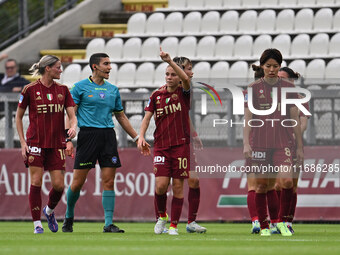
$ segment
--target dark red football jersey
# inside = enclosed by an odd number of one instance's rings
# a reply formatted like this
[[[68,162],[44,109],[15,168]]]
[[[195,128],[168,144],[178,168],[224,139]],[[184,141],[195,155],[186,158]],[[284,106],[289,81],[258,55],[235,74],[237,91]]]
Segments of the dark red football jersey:
[[[22,90],[18,106],[24,109],[29,108],[29,126],[26,135],[27,144],[30,146],[35,146],[41,148],[65,148],[65,126],[64,121],[66,108],[75,106],[74,102],[67,86],[54,82],[52,86],[49,88],[43,85],[40,80],[29,84]]]
[[[285,79],[279,79],[277,83],[273,85],[266,83],[264,79],[259,79],[248,86],[253,88],[253,105],[256,110],[266,110],[271,108],[272,104],[272,91],[274,87],[278,88],[278,106],[274,112],[265,116],[253,114],[251,125],[256,126],[262,126],[260,127],[252,127],[250,135],[250,145],[254,148],[282,148],[294,146],[293,128],[288,126],[292,126],[294,123],[290,121],[284,121],[282,126],[282,120],[291,119],[289,109],[293,105],[287,105],[286,115],[282,115],[281,110],[281,87],[294,87],[294,84]],[[287,98],[298,98],[298,93],[288,93]],[[248,91],[245,96],[245,107],[248,107]]]
[[[186,143],[190,143],[190,128],[189,121],[190,99],[190,91],[186,92],[180,86],[172,93],[168,92],[165,85],[153,92],[145,109],[145,111],[154,112],[156,127],[154,134],[154,148],[166,148]]]

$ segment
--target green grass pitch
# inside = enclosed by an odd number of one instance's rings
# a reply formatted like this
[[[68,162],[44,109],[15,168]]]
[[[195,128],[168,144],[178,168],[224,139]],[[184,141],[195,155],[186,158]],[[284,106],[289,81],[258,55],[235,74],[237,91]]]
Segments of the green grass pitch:
[[[33,235],[33,224],[29,222],[0,222],[0,254],[8,255],[17,254],[40,254],[47,255],[56,254],[60,255],[77,254],[81,255],[94,254],[118,254],[136,254],[141,255],[148,254],[170,254],[174,255],[187,254],[280,254],[309,254],[325,255],[334,254],[340,254],[340,224],[294,224],[296,234],[291,237],[283,237],[279,235],[273,235],[269,238],[250,234],[250,224],[224,223],[203,223],[208,230],[207,234],[186,234],[184,222],[179,225],[179,236],[170,236],[166,234],[156,235],[153,232],[154,223],[122,223],[116,224],[127,232],[123,234],[109,233],[102,233],[103,223],[92,223],[74,222],[74,233],[62,233],[61,230],[57,233],[50,232],[46,222],[42,222],[46,233],[39,235]]]

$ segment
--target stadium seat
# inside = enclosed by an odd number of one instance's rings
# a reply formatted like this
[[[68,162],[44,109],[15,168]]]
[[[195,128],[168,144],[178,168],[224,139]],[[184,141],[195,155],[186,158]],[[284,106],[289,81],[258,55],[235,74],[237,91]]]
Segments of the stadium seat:
[[[143,116],[139,114],[137,115],[131,115],[133,116],[129,117],[129,121],[131,124],[131,125],[134,129],[135,130],[140,130],[141,125],[143,117]],[[132,138],[130,136],[126,136],[129,138],[127,139],[132,141]],[[152,122],[154,121],[149,121]]]
[[[336,33],[338,34],[333,35],[331,39],[330,38],[329,49],[329,53],[327,54],[332,55],[340,56],[340,46],[339,48],[340,42],[340,33]]]
[[[122,38],[112,38],[106,43],[105,47],[105,51],[113,61],[118,60],[120,60],[122,57],[123,47],[124,43]]]
[[[180,12],[171,12],[166,18],[164,22],[164,33],[167,34],[179,34],[182,32],[183,14]]]
[[[85,79],[89,77],[91,74],[92,76],[92,71],[89,65],[86,65],[82,70],[80,75],[80,79]]]
[[[187,0],[187,8],[192,9],[199,9],[203,8],[205,4],[205,0]]]
[[[227,11],[221,16],[220,23],[220,31],[221,33],[236,32],[238,28],[238,24],[239,14],[237,11],[231,10],[232,11]]]
[[[223,4],[223,0],[204,0],[206,1],[205,8],[212,9],[217,9],[222,8]]]
[[[316,5],[321,6],[331,6],[335,4],[335,1],[333,0],[316,0]]]
[[[266,34],[265,34],[258,36],[255,40],[253,46],[252,52],[252,56],[258,58],[260,57],[263,51],[269,48],[271,48],[272,43],[272,39],[270,35]]]
[[[276,15],[274,10],[264,10],[258,15],[257,19],[256,28],[257,32],[267,32],[269,33],[274,31],[275,29]]]
[[[330,81],[331,82],[339,82],[340,80],[339,72],[340,68],[340,59],[333,59],[327,64],[325,72],[325,78],[326,82]],[[338,86],[340,87],[339,84]]]
[[[278,0],[260,0],[260,5],[266,7],[276,7],[278,4]]]
[[[243,83],[248,81],[248,66],[247,62],[243,61],[237,61],[230,66],[229,71],[229,80],[234,83],[238,84],[239,83]]]
[[[108,80],[110,83],[115,85],[116,84],[117,76],[118,68],[117,64],[113,63],[111,63],[111,66],[112,70],[111,68],[109,78]]]
[[[310,54],[308,54],[312,57],[315,57],[326,56],[328,52],[329,44],[329,38],[328,34],[324,33],[318,33],[320,34],[316,34],[312,39],[310,45]]]
[[[303,32],[307,32],[312,30],[313,26],[313,21],[314,17],[313,10],[308,8],[303,9],[299,10],[295,17],[295,31],[298,32],[302,31]]]
[[[162,34],[163,32],[163,28],[164,24],[165,16],[163,13],[157,12],[153,12],[148,18],[146,22],[146,33],[149,34]]]
[[[168,2],[169,8],[183,10],[181,9],[185,9],[186,5],[186,1],[180,0],[168,0]]]
[[[290,68],[294,71],[299,73],[300,75],[304,77],[305,75],[306,66],[306,62],[304,60],[298,59],[297,60],[293,60],[288,66]]]
[[[281,54],[285,57],[285,56],[289,56],[290,54],[291,41],[291,37],[287,34],[279,34],[273,39],[272,44],[272,48],[276,48],[276,49],[280,50]]]
[[[297,0],[298,7],[299,6],[311,6],[315,5],[316,0],[315,2],[315,0]]]
[[[253,55],[252,54],[253,38],[253,37],[249,35],[242,35],[236,39],[234,47],[234,51],[233,55],[234,57],[239,59],[242,58],[248,58]]]
[[[240,8],[242,5],[242,0],[223,0],[223,7],[226,8]]]
[[[207,81],[210,77],[210,63],[208,62],[198,62],[198,63],[194,65],[193,69],[194,77],[198,79],[207,79]]]
[[[143,13],[139,12],[132,15],[129,19],[127,23],[127,33],[133,35],[131,34],[139,35],[144,34],[145,30],[145,27],[147,18],[145,13]]]
[[[177,56],[177,53],[179,41],[177,37],[166,37],[161,43],[162,49],[164,52],[168,52],[172,57]]]
[[[187,37],[182,38],[179,44],[178,51],[178,56],[185,56],[189,58],[193,58],[196,54],[196,49],[197,41],[196,37],[191,36],[187,36]]]
[[[160,44],[160,39],[157,37],[149,37],[144,41],[142,46],[141,49],[141,57],[142,59],[147,61],[150,60],[159,60]]]
[[[70,88],[77,82],[80,80],[81,80],[81,66],[78,64],[71,64],[67,66],[63,72],[62,83],[62,84],[66,85]]]
[[[333,31],[334,31],[338,32],[340,29],[340,9],[337,11],[336,12],[333,17]]]
[[[105,48],[105,40],[102,38],[94,38],[87,44],[86,49],[86,59],[89,59],[92,54],[100,52],[104,52]]]
[[[142,43],[141,39],[139,38],[130,38],[124,43],[123,50],[123,58],[124,60],[131,59],[138,59],[140,56],[140,51]]]
[[[329,8],[323,8],[319,10],[318,10],[315,15],[314,17],[313,28],[314,31],[329,31],[332,29],[333,15],[333,11]]]
[[[210,73],[210,81],[211,85],[216,86],[223,86],[229,75],[229,66],[228,62],[224,61],[218,61],[220,62],[216,62],[211,68]]]
[[[135,85],[138,87],[145,87],[145,88],[149,87],[153,87],[153,82],[155,67],[153,63],[147,62],[143,62],[137,69],[136,74]]]
[[[219,129],[217,128],[213,128],[213,120],[216,119],[220,119],[220,116],[217,114],[209,114],[209,111],[208,114],[203,119],[201,123],[200,132],[200,138],[203,140],[219,140],[221,139],[219,135]],[[208,102],[210,102],[209,99]]]
[[[244,12],[243,12],[240,17],[238,23],[238,31],[241,32],[255,32],[256,28],[257,12],[253,10],[248,10]]]
[[[285,32],[289,33],[293,31],[294,29],[294,25],[295,15],[293,10],[291,9],[284,9],[278,13],[276,20],[276,24],[275,27],[276,27],[276,31],[280,33]]]
[[[216,38],[213,36],[205,36],[199,41],[197,47],[197,51],[196,56],[198,59],[211,58],[214,56],[216,42]]]
[[[154,87],[158,88],[159,87],[165,84],[165,75],[166,69],[168,65],[168,64],[164,62],[160,64],[159,64],[156,68],[154,75]]]
[[[220,37],[217,41],[215,48],[215,58],[220,59],[224,59],[232,57],[233,53],[234,43],[235,40],[233,36],[227,35]]]
[[[212,33],[217,33],[219,30],[220,16],[219,12],[215,11],[209,11],[203,16],[201,26],[201,33],[207,34]]]
[[[125,63],[118,69],[117,76],[117,80],[116,82],[118,87],[123,88],[130,88],[135,87],[134,83],[135,79],[136,69],[136,65],[133,63]]]
[[[322,82],[324,80],[326,65],[324,60],[322,59],[314,59],[310,62],[309,62],[306,68],[305,77],[305,83],[310,84]]]
[[[242,6],[245,8],[258,7],[260,3],[259,4],[259,0],[242,0]]]
[[[294,58],[296,57],[307,56],[309,52],[310,38],[308,34],[298,34],[293,40],[291,46],[291,51],[290,55]]]
[[[201,25],[202,14],[199,12],[189,12],[185,17],[183,23],[183,33],[186,34],[195,34],[199,33]]]
[[[297,0],[279,0],[279,6],[288,7],[295,7],[297,2]]]
[[[316,125],[316,138],[319,139],[332,139],[332,113],[328,112],[321,115],[321,116],[318,120],[318,125]]]

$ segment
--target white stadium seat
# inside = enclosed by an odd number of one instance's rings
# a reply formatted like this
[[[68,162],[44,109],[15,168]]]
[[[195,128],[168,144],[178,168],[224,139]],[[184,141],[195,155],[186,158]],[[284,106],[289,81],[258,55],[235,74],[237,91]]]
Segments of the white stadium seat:
[[[186,1],[182,0],[168,0],[168,2],[169,8],[176,9],[184,9],[186,6]]]
[[[201,32],[206,34],[213,33],[217,33],[219,29],[220,17],[220,16],[219,12],[215,11],[209,11],[203,16],[201,26]]]
[[[112,84],[116,84],[117,76],[118,68],[117,64],[113,63],[111,63],[111,66],[112,70],[111,68],[110,73],[108,81]]]
[[[196,55],[196,51],[197,41],[196,37],[191,36],[187,36],[187,37],[182,38],[179,44],[178,51],[178,56],[184,56],[190,58],[192,58]]]
[[[159,59],[160,45],[160,39],[157,37],[149,37],[144,41],[142,46],[141,49],[141,58],[145,60],[152,60]]]
[[[306,83],[316,83],[324,80],[326,65],[324,60],[322,59],[314,59],[310,62],[309,62],[306,68],[305,79],[306,77]]]
[[[246,8],[253,7],[258,7],[259,5],[259,0],[242,0],[242,6]]]
[[[326,82],[336,80],[338,83],[340,79],[339,73],[340,67],[340,59],[333,59],[327,64],[325,72],[325,78]]]
[[[187,0],[187,8],[192,9],[199,9],[204,7],[205,0]]]
[[[261,6],[270,7],[274,7],[272,6],[276,7],[278,4],[278,0],[260,0],[260,4]]]
[[[238,23],[238,28],[239,32],[253,32],[257,29],[256,28],[257,12],[253,10],[248,10],[244,12],[243,12],[240,17]]]
[[[130,34],[134,34],[139,35],[144,34],[145,30],[145,27],[147,18],[145,13],[143,13],[139,12],[132,15],[129,19],[127,23],[127,33]]]
[[[198,62],[193,68],[194,77],[199,79],[201,78],[205,79],[209,79],[210,77],[210,63],[208,62]]]
[[[294,60],[287,66],[290,68],[294,71],[299,73],[302,77],[303,76],[305,75],[306,65],[305,61],[300,59],[296,59],[298,60]]]
[[[337,32],[340,30],[340,9],[338,10],[337,10],[333,17],[333,30]]]
[[[253,37],[249,35],[243,35],[236,39],[234,46],[234,51],[233,56],[236,58],[248,58],[253,55],[252,54],[253,38]]]
[[[329,8],[324,8],[317,11],[314,17],[314,21],[313,26],[314,31],[329,31],[332,29],[333,17],[333,11]]]
[[[66,85],[70,88],[77,82],[80,80],[81,80],[81,66],[78,64],[71,64],[67,66],[63,72],[62,80],[62,84]]]
[[[295,7],[297,2],[297,0],[279,0],[279,6],[288,7]]]
[[[124,43],[122,38],[112,38],[106,43],[105,47],[105,51],[113,61],[116,60],[120,60],[122,57],[123,47]]]
[[[135,81],[135,85],[138,87],[153,87],[153,81],[155,68],[154,64],[149,62],[144,62],[146,63],[143,63],[137,68]]]
[[[223,4],[223,0],[205,0],[206,2],[205,7],[211,9],[215,9],[222,8]]]
[[[293,57],[296,57],[307,56],[309,52],[310,38],[308,34],[298,34],[293,40],[291,46],[291,54],[289,54]]]
[[[92,75],[92,71],[89,65],[86,65],[82,70],[80,75],[80,79],[84,79],[90,77],[88,76]]]
[[[255,40],[253,46],[252,53],[253,57],[257,57],[256,58],[260,57],[263,51],[269,48],[271,48],[272,44],[272,40],[271,36],[267,34],[265,34],[258,36]]]
[[[212,58],[214,55],[216,42],[216,38],[213,36],[205,36],[198,42],[197,49],[196,57],[199,58]]]
[[[317,1],[313,0],[297,0],[298,6],[310,6],[315,5],[315,2]]]
[[[229,66],[228,62],[224,61],[218,61],[220,62],[216,62],[211,68],[210,73],[210,82],[214,83],[214,81],[217,82],[221,79],[226,79],[228,78],[229,70]],[[213,83],[212,85],[214,85]]]
[[[229,71],[229,78],[231,81],[238,82],[243,82],[248,80],[248,66],[247,62],[243,61],[237,61],[230,66]]]
[[[276,19],[276,31],[280,33],[285,32],[291,32],[294,30],[294,26],[295,16],[294,11],[291,9],[285,9],[281,11],[280,11],[277,16]]]
[[[329,55],[335,55],[339,56],[340,54],[340,46],[339,48],[340,42],[340,33],[336,33],[338,34],[333,35],[331,39],[330,38],[329,49]]]
[[[276,15],[274,10],[264,10],[259,14],[257,18],[257,22],[256,26],[257,32],[271,32],[275,30]]]
[[[177,53],[179,41],[177,37],[166,37],[161,43],[162,50],[165,52],[167,52],[171,55],[169,56],[177,56]]]
[[[239,14],[237,11],[236,11],[233,10],[225,12],[221,17],[220,22],[220,31],[221,33],[236,32],[238,28],[238,24]]]
[[[140,58],[140,51],[142,43],[141,39],[139,38],[130,38],[124,43],[123,50],[123,59],[136,59]]]
[[[291,37],[287,34],[279,34],[273,39],[272,44],[272,48],[276,48],[276,49],[280,50],[281,54],[284,56],[289,56],[290,54],[291,41]]]
[[[320,34],[316,34],[312,39],[310,45],[310,56],[315,57],[326,56],[328,52],[329,44],[329,38],[328,34],[324,33],[318,33]]]
[[[332,0],[316,0],[316,4],[319,6],[330,6],[335,4],[334,2],[336,1]]]
[[[165,75],[166,69],[168,65],[168,64],[164,62],[160,64],[156,67],[156,69],[154,75],[154,87],[159,87],[165,84]]]
[[[123,88],[129,88],[134,87],[135,76],[136,72],[136,65],[133,63],[126,63],[121,66],[120,67],[117,73],[117,80],[116,82],[118,87]]]
[[[164,33],[167,34],[179,34],[182,32],[183,14],[180,12],[171,12],[166,18],[164,22]]]
[[[313,27],[313,21],[314,17],[313,10],[308,8],[303,9],[299,10],[295,17],[295,31],[300,32],[298,31],[303,31],[303,32],[307,31],[311,31]]]
[[[165,17],[166,16],[162,13],[158,12],[153,12],[148,18],[146,22],[146,33],[149,34],[162,34],[163,32],[163,28]]]
[[[92,54],[100,52],[104,52],[105,48],[105,40],[102,38],[94,38],[87,44],[86,49],[86,59],[89,59]]]
[[[242,6],[242,0],[223,0],[223,7],[226,8],[238,8]]]
[[[183,33],[186,34],[192,34],[199,33],[201,25],[202,14],[199,12],[189,12],[185,17],[183,23]]]
[[[233,53],[234,44],[235,40],[233,36],[227,35],[225,35],[218,39],[215,48],[215,58],[222,59],[224,59],[232,57]]]

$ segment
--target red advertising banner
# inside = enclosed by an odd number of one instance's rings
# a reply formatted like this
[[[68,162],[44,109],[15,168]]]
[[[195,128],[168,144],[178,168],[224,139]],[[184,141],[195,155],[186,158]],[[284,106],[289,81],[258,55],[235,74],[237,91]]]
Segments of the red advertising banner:
[[[246,173],[239,171],[235,172],[229,171],[218,166],[228,166],[230,171],[234,167],[238,169],[244,165],[244,161],[241,148],[207,148],[196,153],[198,160],[196,170],[201,172],[206,171],[200,178],[201,192],[201,202],[198,215],[198,220],[223,220],[227,221],[240,220],[250,220],[246,205],[247,186]],[[298,203],[296,213],[296,220],[340,220],[340,179],[339,175],[340,153],[340,147],[334,146],[326,146],[322,147],[305,147],[305,164],[309,170],[300,175],[298,194]],[[115,183],[116,201],[114,216],[115,220],[126,221],[149,221],[155,219],[153,206],[154,186],[155,179],[152,169],[152,157],[143,157],[135,148],[119,150],[121,161],[123,166],[117,170]],[[23,163],[19,149],[0,150],[0,220],[19,219],[31,219],[28,202],[28,194],[30,183],[28,172]],[[75,210],[75,219],[82,220],[103,220],[103,211],[101,201],[101,187],[100,170],[99,165],[89,173],[88,179],[83,188]],[[49,175],[46,171],[43,177],[42,193],[44,206],[47,201],[47,197],[51,186]],[[65,191],[71,182],[73,161],[70,157],[67,161],[67,171],[65,177]],[[65,192],[56,210],[57,218],[63,218],[66,207]],[[185,184],[185,200],[181,220],[186,220],[188,207],[187,196],[187,184]],[[208,170],[200,166],[200,162],[215,167]],[[168,198],[168,209],[171,204],[171,196]]]

